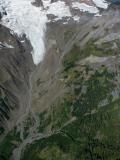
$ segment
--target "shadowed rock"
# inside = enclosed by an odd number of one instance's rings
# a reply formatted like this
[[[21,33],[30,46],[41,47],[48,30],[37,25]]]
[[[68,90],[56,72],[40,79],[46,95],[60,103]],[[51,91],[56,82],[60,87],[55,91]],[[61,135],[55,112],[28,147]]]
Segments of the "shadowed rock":
[[[30,53],[32,48],[31,47],[30,43],[26,39],[25,37],[20,39],[16,36],[11,34],[10,30],[0,25],[0,44],[1,42],[0,51],[0,112],[1,116],[0,121],[1,121],[0,126],[0,128],[4,127],[3,128],[8,130],[12,128],[15,124],[18,119],[19,119],[20,115],[24,113],[26,109],[25,107],[27,107],[25,103],[28,98],[27,94],[29,90],[29,77],[34,65],[33,64],[32,57]],[[25,43],[20,43],[24,39]],[[2,44],[6,44],[7,45],[2,45]],[[9,123],[8,121],[9,118]],[[25,99],[26,96],[26,100]]]
[[[43,6],[43,4],[42,0],[35,0],[35,2],[32,2],[33,5],[37,7]]]

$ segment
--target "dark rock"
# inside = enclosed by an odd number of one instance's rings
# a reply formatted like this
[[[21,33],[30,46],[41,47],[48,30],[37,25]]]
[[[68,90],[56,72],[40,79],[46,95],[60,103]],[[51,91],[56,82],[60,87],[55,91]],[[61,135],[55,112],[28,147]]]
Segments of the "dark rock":
[[[36,1],[31,3],[37,7],[43,6],[43,4],[42,0],[34,0]]]
[[[25,109],[25,102],[30,97],[27,97],[28,92],[30,87],[29,80],[30,75],[34,67],[32,59],[31,52],[30,54],[32,48],[29,42],[26,38],[24,38],[25,42],[21,44],[21,40],[16,36],[12,34],[10,30],[1,25],[0,26],[0,43],[5,43],[9,45],[6,47],[2,47],[1,45],[0,52],[0,103],[1,101],[0,110],[1,108],[0,113],[3,117],[2,119],[0,118],[1,124],[0,122],[0,127],[2,127],[2,126],[6,129],[11,129],[22,114],[24,113]],[[11,122],[11,118],[12,120],[12,125]],[[2,111],[4,108],[4,112]],[[9,122],[7,122],[8,120],[9,118]],[[11,46],[13,47],[8,47]]]

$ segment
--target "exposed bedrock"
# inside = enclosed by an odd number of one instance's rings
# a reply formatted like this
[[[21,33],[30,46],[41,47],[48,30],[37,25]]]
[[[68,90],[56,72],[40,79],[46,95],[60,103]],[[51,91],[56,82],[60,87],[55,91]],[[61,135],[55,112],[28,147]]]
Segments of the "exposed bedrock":
[[[2,134],[2,132],[10,130],[16,123],[19,118],[25,111],[27,107],[28,98],[29,98],[28,94],[29,88],[29,78],[32,71],[34,67],[31,54],[30,53],[31,49],[32,49],[30,44],[28,40],[27,41],[25,37],[19,38],[11,33],[13,32],[1,25],[0,26],[0,134]]]

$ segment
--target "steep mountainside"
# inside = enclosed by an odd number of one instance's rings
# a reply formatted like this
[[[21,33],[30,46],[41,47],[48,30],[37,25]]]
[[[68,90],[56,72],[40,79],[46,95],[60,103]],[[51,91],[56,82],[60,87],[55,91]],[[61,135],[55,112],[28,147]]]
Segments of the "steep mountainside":
[[[6,17],[4,22],[0,27],[0,160],[87,160],[120,160],[120,6],[116,5],[117,1],[111,1],[115,3],[105,10],[98,8],[101,15],[95,17],[93,13],[81,13],[80,21],[70,19],[67,23],[62,16],[61,20],[54,21],[52,15],[49,14],[51,21],[46,22],[46,31],[44,41],[37,49],[36,41],[36,37],[40,32],[42,36],[45,35],[39,31],[35,25],[31,24],[30,28],[23,34],[24,27],[28,24],[25,20],[17,20],[17,24],[20,28],[20,34],[18,34],[13,22],[11,29],[15,29],[15,34],[3,25],[9,27],[10,24],[6,22]],[[40,6],[48,6],[45,8],[50,14],[49,5],[45,1],[35,0],[33,3],[36,12]],[[36,54],[38,57],[38,63],[39,59],[38,51],[42,54],[46,52],[43,59],[38,65],[35,60]],[[98,5],[97,1],[86,1],[87,4],[90,3]],[[72,1],[65,1],[69,6]],[[31,38],[31,31],[36,29]],[[2,11],[1,18],[5,14],[7,13]],[[31,55],[32,48],[34,51]],[[8,8],[9,15],[11,13]],[[53,4],[57,1],[52,1]],[[12,15],[14,18],[14,11]],[[42,40],[40,38],[39,44]]]
[[[29,93],[29,76],[34,66],[31,55],[29,53],[31,49],[31,45],[30,44],[26,39],[25,37],[20,40],[17,36],[13,36],[10,30],[0,25],[0,116],[0,136],[3,132],[4,134],[7,132],[16,124],[16,122],[20,116],[24,113],[24,107],[25,109],[29,99],[28,91]],[[21,43],[21,42],[23,40],[27,42]]]

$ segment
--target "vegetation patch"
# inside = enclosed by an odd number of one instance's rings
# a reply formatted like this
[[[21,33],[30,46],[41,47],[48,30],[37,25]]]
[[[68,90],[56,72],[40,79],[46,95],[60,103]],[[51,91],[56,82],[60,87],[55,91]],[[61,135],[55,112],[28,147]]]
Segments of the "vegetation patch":
[[[63,62],[63,69],[62,74],[67,91],[62,97],[58,99],[50,106],[49,110],[39,114],[40,123],[39,126],[39,132],[44,132],[49,125],[51,128],[52,135],[42,139],[38,140],[31,144],[27,145],[25,152],[22,156],[21,160],[27,160],[25,159],[34,160],[95,160],[119,160],[120,158],[120,97],[115,101],[112,93],[116,87],[115,83],[116,79],[116,73],[114,73],[107,68],[107,66],[103,65],[94,69],[87,65],[82,66],[78,66],[78,61],[83,58],[90,56],[91,54],[96,56],[113,55],[113,51],[99,48],[95,45],[93,41],[91,41],[86,44],[86,46],[82,49],[75,45],[69,54],[65,55]],[[26,127],[33,124],[27,123]],[[11,138],[9,136],[9,144]],[[11,152],[9,151],[8,158]],[[75,120],[72,120],[75,116]]]
[[[13,151],[19,144],[21,142],[19,133],[15,130],[17,129],[15,129],[9,133],[0,144],[0,159],[3,160],[9,160],[11,156]]]
[[[96,45],[95,43],[96,41],[92,39],[90,40],[89,40],[83,48],[80,48],[78,45],[74,44],[72,49],[71,49],[69,53],[66,54],[63,61],[64,71],[68,71],[70,69],[74,67],[76,62],[82,59],[90,56],[91,55],[102,57],[103,56],[107,56],[119,54],[120,45],[119,41],[115,41],[116,44],[118,48],[113,48],[112,50],[111,45],[112,43],[113,45],[114,41],[110,42],[102,43],[101,46]]]
[[[64,71],[68,71],[70,69],[75,66],[75,62],[79,59],[80,55],[80,48],[76,45],[74,45],[70,52],[64,57],[63,65],[64,67]]]
[[[120,111],[120,100],[113,101],[113,98],[111,94],[115,87],[114,81],[115,77],[114,73],[109,71],[106,66],[102,66],[94,71],[88,66],[83,66],[80,71],[74,67],[66,71],[65,81],[69,90],[69,92],[65,94],[63,99],[59,100],[55,104],[51,106],[49,113],[51,117],[49,120],[52,126],[52,130],[54,131],[52,136],[36,141],[35,143],[28,146],[23,155],[22,160],[24,160],[28,157],[31,160],[34,158],[36,160],[68,160],[66,159],[73,160],[99,160],[116,160],[120,158],[120,147],[119,143],[120,136],[119,132],[120,128],[120,119],[119,115]],[[108,99],[107,104],[101,107],[99,105],[104,99]],[[47,112],[40,116],[43,120],[44,125],[44,114],[49,114]],[[70,121],[72,117],[76,117],[76,121]],[[60,133],[55,134],[56,129]]]

